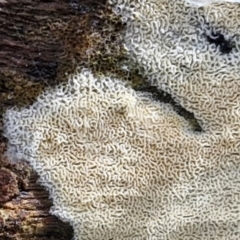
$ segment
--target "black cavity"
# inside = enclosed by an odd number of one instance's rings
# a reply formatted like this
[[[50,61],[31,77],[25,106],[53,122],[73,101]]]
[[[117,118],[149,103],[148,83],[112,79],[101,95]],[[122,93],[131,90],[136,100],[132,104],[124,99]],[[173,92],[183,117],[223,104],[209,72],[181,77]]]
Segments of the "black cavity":
[[[173,107],[174,111],[176,111],[180,116],[184,117],[187,121],[191,123],[191,127],[192,126],[194,131],[198,132],[202,132],[202,128],[201,127],[197,121],[193,113],[190,112],[185,109],[174,100],[171,95],[159,89],[155,86],[150,86],[146,84],[146,85],[141,86],[139,87],[135,87],[134,90],[144,92],[151,93],[152,97],[154,100],[162,102],[171,104]]]
[[[227,54],[231,52],[233,48],[233,46],[232,39],[226,39],[222,33],[218,32],[211,32],[211,34],[207,35],[207,41],[211,44],[215,44],[217,48],[218,46],[220,51],[220,52],[224,54]]]

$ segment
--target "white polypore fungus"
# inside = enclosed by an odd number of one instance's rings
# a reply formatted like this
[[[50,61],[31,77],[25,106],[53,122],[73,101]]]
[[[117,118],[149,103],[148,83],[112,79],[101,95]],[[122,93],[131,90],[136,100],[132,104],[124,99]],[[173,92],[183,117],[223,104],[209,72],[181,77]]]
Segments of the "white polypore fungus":
[[[239,3],[240,1],[238,0],[186,0],[186,2],[187,2],[193,5],[193,6],[197,6],[199,7],[208,5],[213,3],[220,2],[237,2]]]
[[[76,239],[101,240],[112,239],[116,240],[151,239],[213,239],[238,239],[240,216],[239,212],[240,195],[239,135],[231,140],[206,133],[202,135],[195,135],[189,131],[189,127],[183,118],[177,115],[169,105],[153,101],[149,96],[135,92],[119,81],[108,78],[94,78],[92,74],[86,71],[73,77],[66,86],[61,86],[45,93],[29,108],[20,110],[8,110],[5,117],[5,134],[9,141],[8,155],[10,159],[23,159],[28,161],[38,173],[41,184],[47,188],[53,201],[52,213],[71,224],[74,229]]]
[[[184,0],[173,1],[163,0],[144,0],[140,1],[130,0],[111,0],[115,10],[126,21],[125,46],[134,62],[142,69],[152,85],[156,85],[171,94],[185,108],[189,111],[194,113],[195,117],[201,122],[202,128],[206,131],[227,131],[231,128],[238,132],[240,113],[239,107],[240,97],[239,98],[240,87],[240,5],[236,3],[230,3],[222,2],[199,8],[190,7]]]
[[[227,187],[231,178],[239,179],[240,171],[240,38],[240,9],[239,4],[221,2],[200,8],[192,7],[184,1],[150,0],[137,1],[131,0],[110,0],[116,13],[121,14],[122,20],[126,22],[125,47],[128,51],[131,58],[140,68],[151,83],[170,93],[183,107],[192,112],[199,121],[205,133],[201,137],[201,144],[203,152],[194,159],[199,162],[209,161],[209,175],[205,181],[212,192],[208,194],[201,190],[202,184],[195,179],[195,193],[199,198],[199,202],[190,197],[186,204],[177,204],[177,200],[167,200],[173,204],[168,209],[180,209],[184,212],[179,215],[172,215],[172,227],[164,227],[161,235],[159,232],[158,239],[240,239],[239,231],[240,217],[235,218],[240,206],[240,184],[238,179],[233,189],[229,190],[232,200],[226,203],[226,208],[221,210],[209,203],[213,203],[213,198],[221,205],[220,201],[225,201],[225,193],[220,194],[219,200],[215,199],[217,192],[224,189],[222,180],[218,171],[231,173],[225,182]],[[176,182],[177,193],[180,187],[191,195],[191,186]],[[178,229],[174,218],[181,218],[185,214],[185,218]],[[202,208],[198,216],[192,214],[197,208]],[[201,170],[204,176],[207,172],[204,166]],[[231,229],[230,225],[235,225],[235,230]],[[234,166],[235,170],[229,170]],[[187,152],[192,150],[186,148]],[[208,157],[204,154],[208,152]],[[214,175],[215,180],[211,179]]]

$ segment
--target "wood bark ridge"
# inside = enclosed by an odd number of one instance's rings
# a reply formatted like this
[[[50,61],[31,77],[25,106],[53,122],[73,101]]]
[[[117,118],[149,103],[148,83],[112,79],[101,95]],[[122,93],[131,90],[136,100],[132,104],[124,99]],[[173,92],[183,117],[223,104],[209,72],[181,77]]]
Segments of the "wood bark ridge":
[[[105,1],[99,0],[87,0],[83,1],[77,0],[2,0],[0,4],[0,239],[26,240],[31,239],[41,240],[48,239],[73,239],[72,227],[48,213],[52,203],[47,193],[37,182],[37,176],[26,163],[11,164],[3,155],[6,148],[6,140],[3,136],[3,126],[2,117],[7,108],[16,106],[20,107],[28,105],[35,101],[36,97],[46,88],[57,84],[66,80],[65,72],[72,73],[77,63],[86,61],[86,51],[92,45],[98,35],[98,48],[101,48],[101,34],[95,34],[102,30],[107,21],[103,16],[102,11],[106,11],[105,6]]]
[[[52,204],[47,192],[40,186],[36,182],[37,178],[36,174],[30,173],[30,168],[26,166],[22,167],[20,163],[18,166],[4,168],[2,167],[0,171],[0,186],[2,193],[0,200],[1,201],[0,218],[0,239],[39,239],[43,240],[48,239],[71,239],[73,234],[72,229],[68,224],[61,221],[55,217],[49,214],[49,210]]]

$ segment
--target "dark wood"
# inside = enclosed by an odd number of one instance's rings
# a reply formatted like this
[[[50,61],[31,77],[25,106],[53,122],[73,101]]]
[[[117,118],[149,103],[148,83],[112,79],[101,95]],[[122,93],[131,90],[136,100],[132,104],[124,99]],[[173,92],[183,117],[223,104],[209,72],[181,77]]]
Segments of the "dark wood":
[[[73,231],[70,225],[66,223],[49,214],[49,210],[52,204],[47,192],[37,183],[37,176],[26,163],[21,163],[12,165],[3,155],[3,153],[6,149],[6,145],[2,141],[0,149],[0,225],[0,240],[6,240],[10,239],[23,240],[34,239],[39,240],[56,239],[68,240],[72,239]]]

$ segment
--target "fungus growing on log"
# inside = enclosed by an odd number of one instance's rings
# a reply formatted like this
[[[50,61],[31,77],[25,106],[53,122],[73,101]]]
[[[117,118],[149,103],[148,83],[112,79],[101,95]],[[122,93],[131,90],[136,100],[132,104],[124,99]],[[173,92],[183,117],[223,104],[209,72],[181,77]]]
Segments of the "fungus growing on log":
[[[144,0],[139,3],[130,0],[114,1],[116,12],[122,14],[123,20],[127,22],[125,38],[125,45],[131,58],[143,71],[149,82],[172,95],[177,102],[196,116],[204,132],[192,132],[187,121],[176,113],[170,105],[155,101],[151,94],[137,93],[121,81],[107,77],[95,77],[88,71],[80,72],[70,79],[67,85],[63,85],[42,94],[32,106],[21,110],[11,109],[6,112],[4,132],[9,141],[7,154],[11,161],[25,160],[29,162],[39,175],[40,182],[48,190],[53,201],[52,213],[71,224],[74,229],[76,239],[102,240],[109,239],[119,240],[124,239],[239,239],[240,207],[240,77],[238,45],[227,54],[220,54],[220,49],[206,41],[206,32],[212,27],[232,37],[238,30],[240,24],[233,25],[240,19],[231,20],[235,14],[234,4],[223,3],[197,9],[189,7],[184,1]],[[217,13],[221,13],[226,19],[220,21]]]
[[[206,233],[204,228],[208,227],[208,236],[230,236],[238,233],[239,212],[235,209],[239,206],[238,198],[239,192],[239,135],[229,136],[225,133],[220,136],[208,133],[202,134],[193,134],[184,118],[176,114],[170,105],[154,101],[150,96],[134,92],[131,88],[126,87],[122,82],[108,78],[94,78],[90,72],[83,72],[73,77],[66,86],[62,86],[41,95],[35,103],[27,109],[7,111],[5,118],[5,134],[9,141],[8,156],[12,161],[27,160],[39,175],[40,183],[48,189],[54,205],[51,210],[53,214],[68,222],[73,226],[76,239],[110,239],[157,238],[166,237],[170,239],[188,234],[203,237]]]
[[[5,117],[5,134],[9,141],[8,156],[12,161],[27,160],[39,175],[41,184],[48,189],[54,205],[51,211],[62,219],[71,223],[74,228],[77,239],[97,239],[116,238],[119,234],[125,238],[130,238],[133,230],[137,236],[148,236],[149,227],[142,229],[153,218],[146,212],[159,208],[164,199],[155,203],[154,196],[161,197],[161,193],[167,191],[172,184],[176,174],[183,179],[186,174],[180,166],[184,163],[180,156],[185,154],[184,148],[188,146],[192,148],[196,140],[188,141],[194,137],[187,130],[189,126],[183,117],[178,116],[172,109],[170,105],[158,103],[143,94],[138,95],[131,89],[125,86],[122,82],[108,78],[94,78],[92,74],[86,71],[73,77],[66,86],[61,86],[40,96],[35,104],[21,111],[9,110]],[[179,156],[175,159],[169,159],[165,153],[166,149],[169,155],[175,154],[174,144],[176,139],[182,140],[176,142],[179,146],[178,152]],[[177,161],[176,165],[167,170],[171,161]],[[166,143],[170,137],[172,144]],[[167,172],[167,178],[164,177],[165,168]]]
[[[230,125],[239,124],[239,102],[240,56],[240,38],[238,35],[240,31],[240,17],[239,19],[240,10],[237,3],[221,3],[209,5],[201,8],[191,8],[186,2],[181,0],[172,2],[164,0],[148,0],[142,1],[142,4],[136,4],[131,0],[122,1],[112,0],[111,2],[114,6],[115,12],[121,15],[123,20],[126,21],[125,46],[131,58],[138,67],[143,70],[142,72],[151,84],[160,88],[173,96],[181,106],[190,112],[199,120],[204,131],[216,130],[220,130]],[[209,40],[207,36],[212,36],[211,32],[221,33],[221,38],[225,39],[229,39],[235,36],[231,44],[236,46],[223,55],[222,51],[226,44],[212,44]]]

